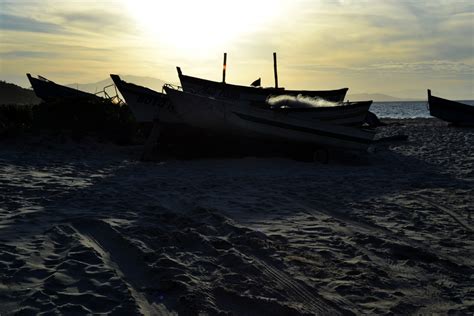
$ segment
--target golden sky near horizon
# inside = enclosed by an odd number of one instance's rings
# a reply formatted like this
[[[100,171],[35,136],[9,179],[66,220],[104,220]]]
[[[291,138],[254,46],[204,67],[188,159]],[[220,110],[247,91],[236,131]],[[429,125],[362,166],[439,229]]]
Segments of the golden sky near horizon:
[[[204,0],[197,1],[177,0],[108,0],[102,1],[80,0],[67,1],[49,0],[0,0],[0,79],[28,87],[25,73],[39,74],[59,83],[89,83],[105,79],[110,73],[154,77],[170,82],[178,82],[175,66],[181,66],[184,73],[213,80],[221,80],[221,67],[223,51],[228,53],[227,82],[247,84],[262,76],[262,85],[273,86],[273,51],[278,53],[279,84],[288,88],[313,89],[326,89],[349,87],[351,93],[383,93],[404,98],[424,98],[429,87],[438,95],[460,99],[474,99],[474,1],[420,0]]]

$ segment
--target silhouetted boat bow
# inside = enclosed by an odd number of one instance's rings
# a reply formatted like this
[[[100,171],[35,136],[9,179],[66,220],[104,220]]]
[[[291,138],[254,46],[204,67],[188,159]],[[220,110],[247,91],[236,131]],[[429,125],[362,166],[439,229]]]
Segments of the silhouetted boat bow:
[[[456,125],[469,126],[474,126],[474,106],[458,102],[445,99],[431,95],[431,90],[428,89],[428,99],[430,115],[451,123]]]
[[[163,93],[135,84],[127,82],[121,79],[119,75],[114,74],[110,74],[110,76],[132,112],[137,122],[151,122],[160,115],[160,119],[165,121],[168,119],[169,113],[164,113],[167,111],[158,111],[163,107],[167,105],[168,101],[168,97]]]
[[[71,88],[63,85],[58,84],[39,75],[37,79],[30,75],[32,74],[27,73],[28,78],[36,95],[43,100],[47,102],[71,99],[77,99],[89,101],[95,101],[103,99],[95,94],[90,93]]]

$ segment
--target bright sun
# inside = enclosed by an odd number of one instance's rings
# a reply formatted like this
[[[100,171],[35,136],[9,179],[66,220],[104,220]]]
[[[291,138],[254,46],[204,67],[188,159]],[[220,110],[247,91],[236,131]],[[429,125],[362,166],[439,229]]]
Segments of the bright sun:
[[[197,52],[212,49],[225,49],[228,44],[237,39],[241,35],[261,29],[270,21],[275,18],[282,9],[277,0],[171,0],[164,1],[159,0],[124,0],[128,11],[153,41],[167,46],[176,50],[193,50]]]

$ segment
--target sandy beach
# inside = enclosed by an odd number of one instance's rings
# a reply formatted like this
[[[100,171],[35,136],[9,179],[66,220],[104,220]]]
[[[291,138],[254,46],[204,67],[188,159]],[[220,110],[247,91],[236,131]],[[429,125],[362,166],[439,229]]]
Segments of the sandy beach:
[[[370,154],[333,156],[328,164],[299,161],[284,157],[209,158],[182,160],[170,158],[154,162],[139,162],[142,147],[104,144],[91,140],[72,141],[34,135],[0,141],[0,315],[76,314],[157,315],[334,315],[354,314],[409,315],[466,315],[474,313],[474,236],[474,129],[452,127],[436,119],[385,120],[389,125],[377,129],[377,138],[402,134],[409,136],[407,141],[378,143]]]

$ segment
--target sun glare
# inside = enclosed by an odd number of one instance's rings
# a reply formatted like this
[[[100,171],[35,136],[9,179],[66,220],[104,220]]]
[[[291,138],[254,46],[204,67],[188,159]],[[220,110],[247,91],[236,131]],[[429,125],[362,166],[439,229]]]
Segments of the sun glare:
[[[191,50],[195,53],[211,49],[224,49],[233,41],[243,34],[262,29],[271,21],[277,17],[278,13],[282,10],[282,6],[278,5],[278,1],[262,0],[257,1],[249,0],[226,0],[222,1],[208,0],[170,0],[166,1],[130,0],[124,0],[128,11],[141,27],[151,41],[165,45],[174,50]]]

